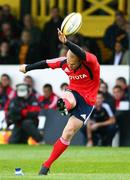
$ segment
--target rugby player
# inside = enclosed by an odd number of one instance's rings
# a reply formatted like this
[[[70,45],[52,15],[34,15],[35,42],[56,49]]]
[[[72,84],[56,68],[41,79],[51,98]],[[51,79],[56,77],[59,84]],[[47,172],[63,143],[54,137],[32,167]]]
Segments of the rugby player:
[[[43,60],[39,62],[32,64],[26,65],[24,64],[20,66],[20,71],[24,73],[32,70],[39,69],[51,68],[53,69],[60,68],[69,76],[70,83],[62,98],[58,100],[57,104],[58,108],[62,115],[67,115],[69,111],[70,116],[61,136],[56,142],[51,153],[49,158],[44,162],[43,162],[40,170],[39,175],[47,175],[50,168],[52,164],[67,148],[70,144],[71,140],[77,131],[84,125],[85,125],[91,113],[92,113],[93,107],[96,101],[96,98],[99,86],[100,78],[100,67],[96,56],[88,52],[86,52],[77,45],[69,41],[63,33],[58,29],[58,35],[59,39],[62,43],[68,47],[67,57],[62,57],[49,60]]]

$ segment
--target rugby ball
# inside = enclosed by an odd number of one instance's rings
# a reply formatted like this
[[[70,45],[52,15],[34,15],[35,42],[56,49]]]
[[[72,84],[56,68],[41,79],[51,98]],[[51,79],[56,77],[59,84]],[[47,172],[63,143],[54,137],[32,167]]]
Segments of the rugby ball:
[[[74,12],[72,13],[67,16],[66,16],[61,25],[61,30],[65,35],[69,35],[74,34],[79,31],[80,28],[82,24],[82,17],[80,13],[76,13]]]

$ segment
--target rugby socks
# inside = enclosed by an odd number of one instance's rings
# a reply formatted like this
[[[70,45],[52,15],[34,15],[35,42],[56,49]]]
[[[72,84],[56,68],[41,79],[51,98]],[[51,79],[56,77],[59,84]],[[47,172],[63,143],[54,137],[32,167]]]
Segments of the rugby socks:
[[[68,111],[72,109],[72,105],[71,104],[67,99],[63,98],[63,100]]]
[[[50,167],[55,160],[66,150],[70,143],[71,142],[69,142],[65,140],[61,137],[61,138],[58,139],[54,145],[53,148],[52,152],[50,156],[47,161],[45,161],[42,165],[48,168],[50,168]]]

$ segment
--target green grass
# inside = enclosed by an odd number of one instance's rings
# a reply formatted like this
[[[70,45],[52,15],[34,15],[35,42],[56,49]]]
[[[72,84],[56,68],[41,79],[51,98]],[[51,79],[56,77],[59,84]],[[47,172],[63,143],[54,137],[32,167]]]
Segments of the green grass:
[[[52,148],[52,146],[43,145],[39,146],[15,145],[0,145],[0,180],[5,180],[10,179],[14,180],[18,179],[22,179],[26,180],[30,179],[43,179],[47,180],[47,179],[51,180],[55,179],[56,180],[117,180],[115,179],[122,180],[130,180],[130,148],[100,148],[102,147],[92,148],[80,147],[74,146],[69,148],[54,164],[51,169],[51,173],[47,176],[42,177],[37,175],[41,165],[42,161],[46,160],[50,153]],[[14,169],[17,167],[21,167],[24,173],[24,177],[19,177],[14,175]]]

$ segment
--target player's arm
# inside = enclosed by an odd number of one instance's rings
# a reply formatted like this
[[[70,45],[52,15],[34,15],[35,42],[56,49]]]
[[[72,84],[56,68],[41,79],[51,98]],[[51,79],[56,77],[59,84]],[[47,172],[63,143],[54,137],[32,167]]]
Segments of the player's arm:
[[[82,49],[77,45],[68,40],[67,39],[65,35],[58,29],[58,36],[60,41],[64,44],[77,56],[81,59],[84,60],[86,59],[86,54],[84,50]]]
[[[59,57],[61,58],[56,58],[48,60],[44,60],[37,62],[33,64],[31,64],[25,65],[27,64],[20,65],[19,70],[24,73],[25,73],[32,70],[41,69],[51,68],[53,69],[57,68],[61,68],[61,67],[62,62],[67,58],[65,57]]]
[[[33,64],[27,64],[29,65],[26,64],[20,65],[19,70],[24,73],[25,73],[32,70],[39,69],[43,69],[48,68],[48,63],[47,65],[46,60],[45,62],[44,60]]]

